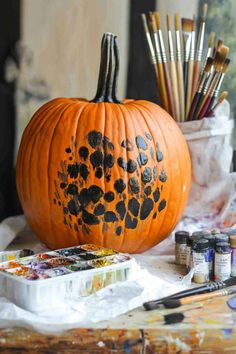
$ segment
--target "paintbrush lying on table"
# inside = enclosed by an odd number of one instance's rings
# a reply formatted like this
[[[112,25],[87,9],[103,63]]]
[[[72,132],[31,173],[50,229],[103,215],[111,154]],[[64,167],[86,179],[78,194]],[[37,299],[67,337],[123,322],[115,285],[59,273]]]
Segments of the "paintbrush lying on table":
[[[161,305],[167,300],[172,299],[180,299],[191,296],[198,295],[206,293],[214,292],[221,289],[227,288],[231,286],[235,286],[236,284],[236,276],[223,281],[221,281],[215,282],[197,287],[185,290],[172,295],[164,298],[147,302],[143,304],[144,308],[147,310],[152,310],[157,308]]]

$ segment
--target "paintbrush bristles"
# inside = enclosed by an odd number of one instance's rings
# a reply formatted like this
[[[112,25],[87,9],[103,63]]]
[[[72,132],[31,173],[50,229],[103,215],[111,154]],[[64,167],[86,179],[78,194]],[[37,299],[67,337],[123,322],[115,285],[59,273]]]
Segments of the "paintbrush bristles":
[[[180,17],[178,13],[176,13],[174,17],[175,31],[179,31],[180,27]]]
[[[166,19],[167,27],[167,31],[170,31],[171,30],[170,23],[170,19],[168,14],[167,13]]]
[[[160,16],[160,12],[154,12],[155,19],[156,21],[157,29],[160,30],[161,28]]]
[[[205,72],[209,72],[211,69],[214,62],[214,58],[210,57],[208,57],[207,60],[204,70]]]
[[[214,47],[215,37],[215,32],[211,32],[209,37],[208,46],[209,48],[213,48]]]
[[[227,57],[223,65],[222,72],[222,73],[226,73],[227,70],[230,63],[230,59],[228,58]]]
[[[193,27],[193,20],[191,19],[186,18],[182,18],[181,21],[182,26],[182,30],[185,32],[191,32]]]
[[[149,33],[149,30],[147,22],[146,15],[145,14],[141,14],[141,16],[143,24],[144,29],[146,33]]]
[[[204,23],[206,20],[208,8],[208,4],[206,2],[203,7],[201,19]]]

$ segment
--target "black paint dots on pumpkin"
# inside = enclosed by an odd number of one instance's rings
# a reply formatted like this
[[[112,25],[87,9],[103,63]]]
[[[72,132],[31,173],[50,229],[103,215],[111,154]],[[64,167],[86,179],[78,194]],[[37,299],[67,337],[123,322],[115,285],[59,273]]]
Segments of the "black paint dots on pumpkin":
[[[101,166],[103,162],[103,153],[99,150],[97,150],[93,152],[90,156],[90,162],[91,162],[94,169],[97,167]]]
[[[80,164],[79,169],[80,174],[84,181],[85,179],[85,182],[87,178],[89,174],[89,172],[88,167],[84,164]]]
[[[167,176],[164,170],[162,168],[160,175],[159,176],[159,180],[162,182],[166,182],[167,178]]]
[[[117,159],[117,160],[118,165],[123,169],[124,169],[125,172],[127,169],[127,165],[124,159],[120,157]]]
[[[145,192],[146,196],[149,196],[151,193],[151,186],[146,187],[144,190],[144,194]]]
[[[144,139],[141,135],[138,135],[135,139],[137,147],[140,149],[145,150],[147,150],[148,146],[145,140]]]
[[[127,150],[128,151],[133,151],[134,148],[133,145],[129,139],[124,139],[121,144],[121,146]]]
[[[78,189],[77,185],[73,184],[69,184],[67,189],[67,193],[73,195],[79,194],[78,193]]]
[[[150,133],[146,132],[145,131],[145,135],[148,140],[152,141],[152,137]]]
[[[103,204],[99,204],[95,207],[94,211],[94,215],[99,216],[104,214],[105,210],[105,208]]]
[[[114,186],[115,190],[119,193],[121,193],[125,190],[126,186],[126,184],[122,179],[118,179],[114,184]]]
[[[155,202],[159,202],[158,201],[160,197],[160,192],[158,186],[155,191],[153,193],[153,198]]]
[[[111,211],[107,211],[106,213],[105,211],[104,218],[105,222],[113,222],[118,221],[117,217],[115,213]]]
[[[99,224],[99,219],[94,215],[90,213],[85,210],[83,210],[82,215],[82,219],[85,224],[91,225],[95,225]]]
[[[152,171],[150,167],[145,167],[144,171],[141,174],[141,178],[143,183],[145,184],[150,182],[152,178]]]
[[[79,150],[79,156],[84,160],[86,160],[88,158],[89,152],[88,148],[84,146],[82,146]]]
[[[153,171],[153,178],[155,182],[157,178],[157,166],[154,166]]]
[[[102,140],[102,134],[99,132],[95,131],[91,131],[90,133],[89,131],[88,137],[88,141],[91,147],[94,148],[98,147],[101,144]]]
[[[84,189],[83,188],[79,194],[78,199],[82,207],[83,208],[84,208],[91,202],[90,193],[89,195],[89,190],[85,188]]]
[[[141,206],[140,213],[140,219],[142,220],[144,220],[148,217],[152,210],[154,206],[154,203],[152,199],[148,198],[144,200]]]
[[[70,176],[70,178],[77,178],[78,176],[79,170],[79,166],[77,162],[74,164],[69,164],[67,168],[68,173]]]
[[[156,211],[153,215],[153,219],[156,219],[157,215],[157,213]]]
[[[66,216],[67,215],[69,211],[67,207],[65,207],[63,208],[63,212]]]
[[[62,189],[66,189],[64,188],[68,185],[66,183],[62,182],[61,184],[60,182],[60,188]]]
[[[77,224],[82,225],[82,221],[79,217],[78,222],[79,223]]]
[[[147,155],[143,152],[140,152],[137,158],[138,163],[140,167],[147,164],[148,160],[148,159]]]
[[[135,229],[137,227],[138,221],[136,218],[133,218],[133,220],[128,212],[125,219],[125,227],[128,229]]]
[[[119,236],[120,235],[122,231],[122,227],[120,226],[119,225],[116,229],[116,235]]]
[[[105,155],[104,162],[104,166],[105,170],[107,168],[112,168],[114,164],[114,156],[111,154],[106,154],[108,155]]]
[[[116,210],[119,215],[121,220],[123,220],[126,213],[126,207],[124,201],[119,201],[116,205]]]
[[[133,198],[129,200],[128,204],[128,208],[132,215],[136,217],[137,217],[139,212],[140,204],[137,200],[138,199]]]
[[[103,195],[104,194],[103,190],[99,187],[95,185],[91,185],[93,186],[90,186],[88,190],[89,192],[90,198],[93,203],[97,203]]]
[[[73,199],[72,199],[69,201],[67,206],[70,213],[71,214],[77,216],[79,212],[79,206],[77,202],[78,201],[76,201]]]
[[[152,146],[150,149],[150,153],[153,161],[155,161],[155,159],[154,150]]]
[[[71,148],[69,147],[65,149],[65,152],[69,154],[70,152],[71,154]]]
[[[164,200],[161,200],[158,206],[158,211],[161,212],[166,206],[166,200],[162,199]]]
[[[127,172],[129,173],[133,173],[137,168],[137,164],[134,160],[130,159],[129,161],[128,159],[127,168]]]
[[[128,182],[131,193],[138,194],[140,191],[140,189],[138,181],[135,177],[133,177],[129,179],[129,182]]]
[[[104,150],[105,149],[107,149],[114,150],[114,146],[110,141],[110,139],[105,136],[104,135],[102,142]]]
[[[161,162],[163,159],[163,154],[159,149],[156,153],[156,157],[158,162]]]
[[[99,168],[96,168],[95,174],[95,178],[96,177],[100,179],[103,175],[103,169],[101,167],[97,167]]]
[[[53,200],[54,204],[57,204],[57,202],[55,198]]]
[[[114,193],[111,191],[110,191],[106,193],[105,192],[104,197],[105,201],[110,202],[112,202],[114,199]]]

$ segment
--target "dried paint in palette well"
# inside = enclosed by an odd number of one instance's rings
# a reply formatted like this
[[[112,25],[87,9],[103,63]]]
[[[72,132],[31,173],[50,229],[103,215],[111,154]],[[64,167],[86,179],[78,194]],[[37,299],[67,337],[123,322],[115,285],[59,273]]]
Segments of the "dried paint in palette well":
[[[19,306],[32,311],[41,311],[54,306],[59,301],[63,302],[67,299],[77,297],[87,296],[106,286],[117,282],[131,279],[134,260],[131,256],[94,245],[84,245],[80,246],[56,250],[51,252],[47,252],[6,262],[0,263],[0,296],[4,296],[15,303]]]

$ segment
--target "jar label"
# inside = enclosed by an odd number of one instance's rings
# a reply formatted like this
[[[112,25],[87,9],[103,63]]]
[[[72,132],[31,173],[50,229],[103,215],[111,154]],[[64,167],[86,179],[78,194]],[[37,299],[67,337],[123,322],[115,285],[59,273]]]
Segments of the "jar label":
[[[175,252],[176,258],[176,263],[181,265],[185,265],[186,263],[186,244],[176,244],[176,248]]]
[[[200,283],[206,282],[209,281],[209,264],[208,259],[209,257],[208,252],[200,253],[194,252],[193,250],[193,263],[194,269],[196,266],[196,269],[194,271],[194,281]]]
[[[223,254],[217,253],[216,251],[215,256],[215,265],[214,269],[215,273],[215,280],[225,280],[229,278],[231,273],[231,253]]]

